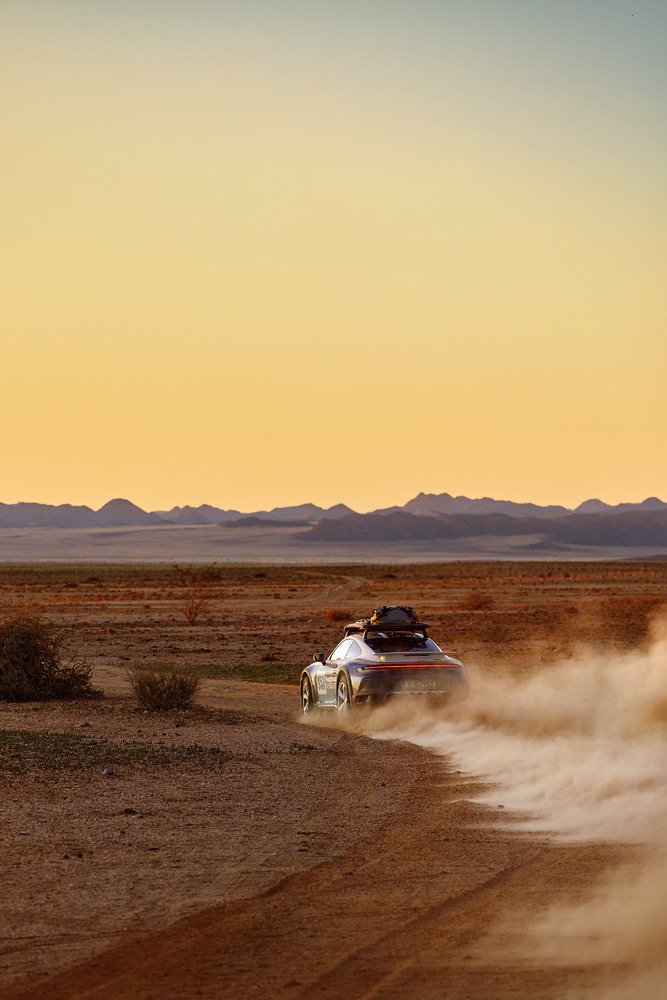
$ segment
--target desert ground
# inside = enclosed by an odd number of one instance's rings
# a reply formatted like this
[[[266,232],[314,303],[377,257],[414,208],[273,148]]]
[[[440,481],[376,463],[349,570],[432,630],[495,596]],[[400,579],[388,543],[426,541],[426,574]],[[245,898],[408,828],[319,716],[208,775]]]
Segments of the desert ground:
[[[262,997],[397,1000],[622,997],[658,1000],[666,945],[663,923],[655,941],[630,953],[593,926],[591,948],[581,948],[581,914],[618,872],[636,882],[660,852],[662,812],[638,822],[657,803],[665,773],[632,780],[651,798],[631,799],[636,835],[606,820],[627,793],[611,771],[593,797],[606,805],[590,828],[570,809],[568,825],[548,816],[537,824],[509,786],[495,785],[490,762],[478,771],[452,749],[459,738],[474,749],[495,732],[508,737],[532,726],[526,694],[534,680],[547,677],[546,700],[558,703],[558,714],[541,713],[533,738],[556,759],[577,748],[595,691],[582,688],[581,706],[561,703],[561,677],[609,674],[609,687],[636,670],[651,676],[651,704],[633,708],[638,727],[609,742],[610,707],[585,747],[628,752],[637,767],[647,725],[655,761],[664,748],[667,694],[658,684],[655,650],[667,596],[667,563],[630,561],[614,563],[429,563],[410,565],[7,565],[0,567],[2,609],[29,608],[63,629],[73,655],[89,660],[102,697],[74,702],[0,704],[1,867],[0,978],[2,1000],[70,1000],[84,997],[171,1000]],[[331,651],[345,622],[387,603],[410,604],[431,624],[433,637],[470,667],[472,710],[384,708],[346,720],[328,714],[306,725],[299,715],[298,676],[313,653]],[[188,667],[203,678],[194,706],[184,711],[146,713],[130,695],[127,666],[152,663]],[[510,692],[511,726],[494,714],[494,691]],[[556,927],[546,943],[533,930]]]

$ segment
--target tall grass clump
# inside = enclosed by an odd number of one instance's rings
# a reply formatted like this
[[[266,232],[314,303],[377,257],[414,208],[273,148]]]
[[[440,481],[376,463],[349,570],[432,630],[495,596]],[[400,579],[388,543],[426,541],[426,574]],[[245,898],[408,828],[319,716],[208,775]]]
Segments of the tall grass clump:
[[[82,698],[99,696],[100,692],[91,685],[92,668],[86,662],[67,655],[64,636],[54,626],[43,619],[41,615],[20,611],[7,614],[0,619],[0,700],[15,702],[61,698]]]
[[[133,694],[146,711],[164,711],[174,709],[185,709],[190,705],[200,686],[200,677],[195,673],[186,669],[179,669],[170,665],[138,665],[131,666],[128,670],[128,680]]]

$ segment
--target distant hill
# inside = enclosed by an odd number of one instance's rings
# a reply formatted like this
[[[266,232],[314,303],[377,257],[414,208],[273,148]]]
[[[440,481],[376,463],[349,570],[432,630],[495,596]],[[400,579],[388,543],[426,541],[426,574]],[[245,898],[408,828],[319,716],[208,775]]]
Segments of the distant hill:
[[[526,519],[526,525],[505,514],[467,515],[460,514],[448,515],[417,515],[401,510],[391,513],[356,514],[328,522],[321,521],[303,535],[304,540],[325,541],[391,542],[457,538],[484,535],[503,535],[528,533],[536,519]],[[544,530],[540,520],[540,534]]]
[[[218,524],[235,520],[244,516],[240,511],[220,509],[204,503],[198,507],[187,506],[183,507],[175,507],[168,511],[156,511],[155,514],[168,521],[175,524],[188,525]]]
[[[260,520],[270,520],[276,522],[312,522],[322,519],[335,518],[354,512],[343,503],[327,509],[308,503],[302,505],[258,511],[246,514],[236,510],[225,510],[205,504],[198,507],[175,507],[168,511],[156,511],[155,514],[174,524],[186,525],[230,523],[250,517]]]
[[[574,513],[620,513],[632,511],[658,511],[667,509],[667,504],[656,497],[650,497],[639,503],[622,503],[615,505],[609,505],[597,499],[591,499],[584,502],[575,509]]]
[[[118,498],[110,501],[97,511],[95,517],[95,524],[104,527],[123,525],[137,525],[135,526],[158,524],[163,520],[153,513],[148,513],[127,500]]]
[[[249,515],[256,518],[284,522],[289,522],[297,520],[306,521],[313,521],[333,519],[354,513],[350,508],[343,504],[339,504],[329,509],[324,509],[311,503],[307,503],[298,506],[275,508],[269,511],[257,511]]]
[[[125,499],[112,499],[96,512],[87,506],[53,505],[34,503],[0,504],[0,527],[82,527],[143,526],[161,524],[192,525],[210,525],[230,523],[249,518],[283,524],[307,525],[320,520],[332,519],[355,513],[348,506],[341,504],[325,509],[310,503],[247,514],[237,510],[226,510],[208,505],[175,507],[167,511],[147,512]]]
[[[304,541],[375,542],[398,542],[437,539],[454,539],[485,536],[539,536],[546,541],[558,544],[612,546],[644,546],[667,547],[667,510],[654,511],[634,511],[605,514],[600,513],[586,514],[568,513],[556,516],[522,517],[503,514],[469,514],[417,515],[402,511],[389,514],[350,515],[333,521],[321,521],[301,536]]]
[[[558,505],[544,506],[485,498],[472,499],[461,496],[421,493],[402,506],[394,506],[361,515],[342,503],[326,509],[310,503],[245,513],[234,509],[223,509],[209,505],[174,507],[170,510],[148,512],[125,499],[113,499],[96,511],[87,506],[55,505],[27,502],[0,505],[0,528],[43,527],[78,528],[171,524],[187,526],[228,524],[249,518],[288,525],[345,522],[340,532],[356,531],[365,537],[374,534],[392,536],[402,530],[408,533],[406,537],[451,537],[443,531],[464,531],[471,535],[488,534],[493,523],[495,532],[502,534],[525,533],[530,519],[536,522],[532,527],[534,533],[543,534],[546,530],[544,522],[555,518],[569,524],[568,519],[574,515],[588,533],[592,528],[583,518],[635,513],[656,514],[667,511],[667,503],[653,496],[639,503],[624,503],[613,506],[596,499],[586,500],[573,511]],[[446,528],[447,517],[472,518],[470,523],[459,521],[456,528]],[[400,517],[415,518],[423,522],[421,529]],[[507,517],[507,523],[479,520],[491,517]],[[428,532],[437,530],[428,521],[433,518],[438,520],[437,534],[432,536]],[[331,538],[338,537],[338,529],[332,529]],[[372,518],[379,518],[385,523],[376,525]],[[323,526],[321,538],[326,537],[328,529]]]
[[[472,499],[462,496],[454,497],[447,493],[439,494],[421,494],[407,502],[402,509],[409,513],[421,515],[440,514],[465,514],[482,515],[496,513],[502,513],[513,517],[534,516],[552,516],[569,513],[569,509],[561,506],[541,506],[531,503],[519,503],[511,501],[500,501],[489,498]]]
[[[74,506],[66,504],[56,506],[38,503],[19,502],[15,504],[8,504],[0,503],[0,527],[90,527],[96,525],[96,512],[86,506]]]
[[[576,545],[620,546],[645,546],[667,547],[667,505],[661,510],[640,510],[634,509],[608,513],[574,514],[551,523],[548,529],[548,537],[554,541]]]
[[[375,510],[370,513],[384,516],[400,512],[406,512],[421,516],[430,516],[444,514],[466,514],[481,515],[501,513],[513,517],[550,517],[573,513],[571,509],[558,505],[541,505],[493,499],[488,497],[473,499],[463,496],[453,496],[448,493],[436,494],[420,493],[402,506],[397,505]],[[599,513],[660,510],[667,509],[667,504],[655,497],[650,497],[640,503],[624,503],[612,506],[595,499],[585,501],[576,508],[576,513]]]
[[[12,505],[0,504],[0,527],[106,527],[120,525],[149,525],[162,523],[162,519],[155,514],[148,513],[126,500],[116,499],[110,501],[97,511],[85,506],[59,505],[50,505],[35,503],[19,503]]]

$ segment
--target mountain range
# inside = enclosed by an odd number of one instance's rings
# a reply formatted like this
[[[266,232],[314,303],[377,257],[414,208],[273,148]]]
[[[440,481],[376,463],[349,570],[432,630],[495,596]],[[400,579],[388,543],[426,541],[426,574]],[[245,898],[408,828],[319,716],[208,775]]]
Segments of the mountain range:
[[[641,509],[586,513],[569,512],[556,516],[511,516],[505,513],[471,514],[435,514],[415,515],[406,510],[386,514],[350,515],[331,521],[319,521],[301,537],[308,542],[378,542],[389,543],[517,536],[523,536],[525,547],[532,548],[579,546],[667,547],[667,504],[661,509]]]
[[[471,499],[463,496],[420,493],[405,504],[359,514],[342,503],[325,509],[310,503],[251,512],[221,509],[210,505],[175,507],[167,511],[146,511],[125,499],[112,499],[97,511],[87,506],[55,505],[27,502],[12,504],[0,503],[0,528],[40,527],[85,528],[91,527],[231,524],[242,521],[246,527],[282,524],[296,526],[313,525],[314,537],[326,538],[359,533],[393,535],[393,530],[416,531],[411,537],[450,537],[445,535],[429,535],[428,531],[444,531],[450,517],[457,517],[458,530],[470,534],[488,534],[492,524],[502,530],[491,532],[497,534],[525,533],[529,528],[544,533],[545,519],[552,523],[563,521],[559,533],[564,532],[573,515],[581,522],[579,529],[567,529],[579,532],[592,516],[636,513],[649,515],[667,511],[667,503],[651,496],[640,503],[607,504],[598,499],[587,500],[574,509],[553,505],[544,506],[488,498]],[[402,515],[404,519],[397,521],[395,515]]]

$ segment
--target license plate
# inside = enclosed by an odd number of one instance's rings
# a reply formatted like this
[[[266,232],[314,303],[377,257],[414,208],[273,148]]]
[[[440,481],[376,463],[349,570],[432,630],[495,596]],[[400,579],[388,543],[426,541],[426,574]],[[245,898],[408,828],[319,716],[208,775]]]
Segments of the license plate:
[[[436,680],[417,679],[412,680],[405,680],[400,683],[400,690],[405,691],[434,691],[440,689]]]

